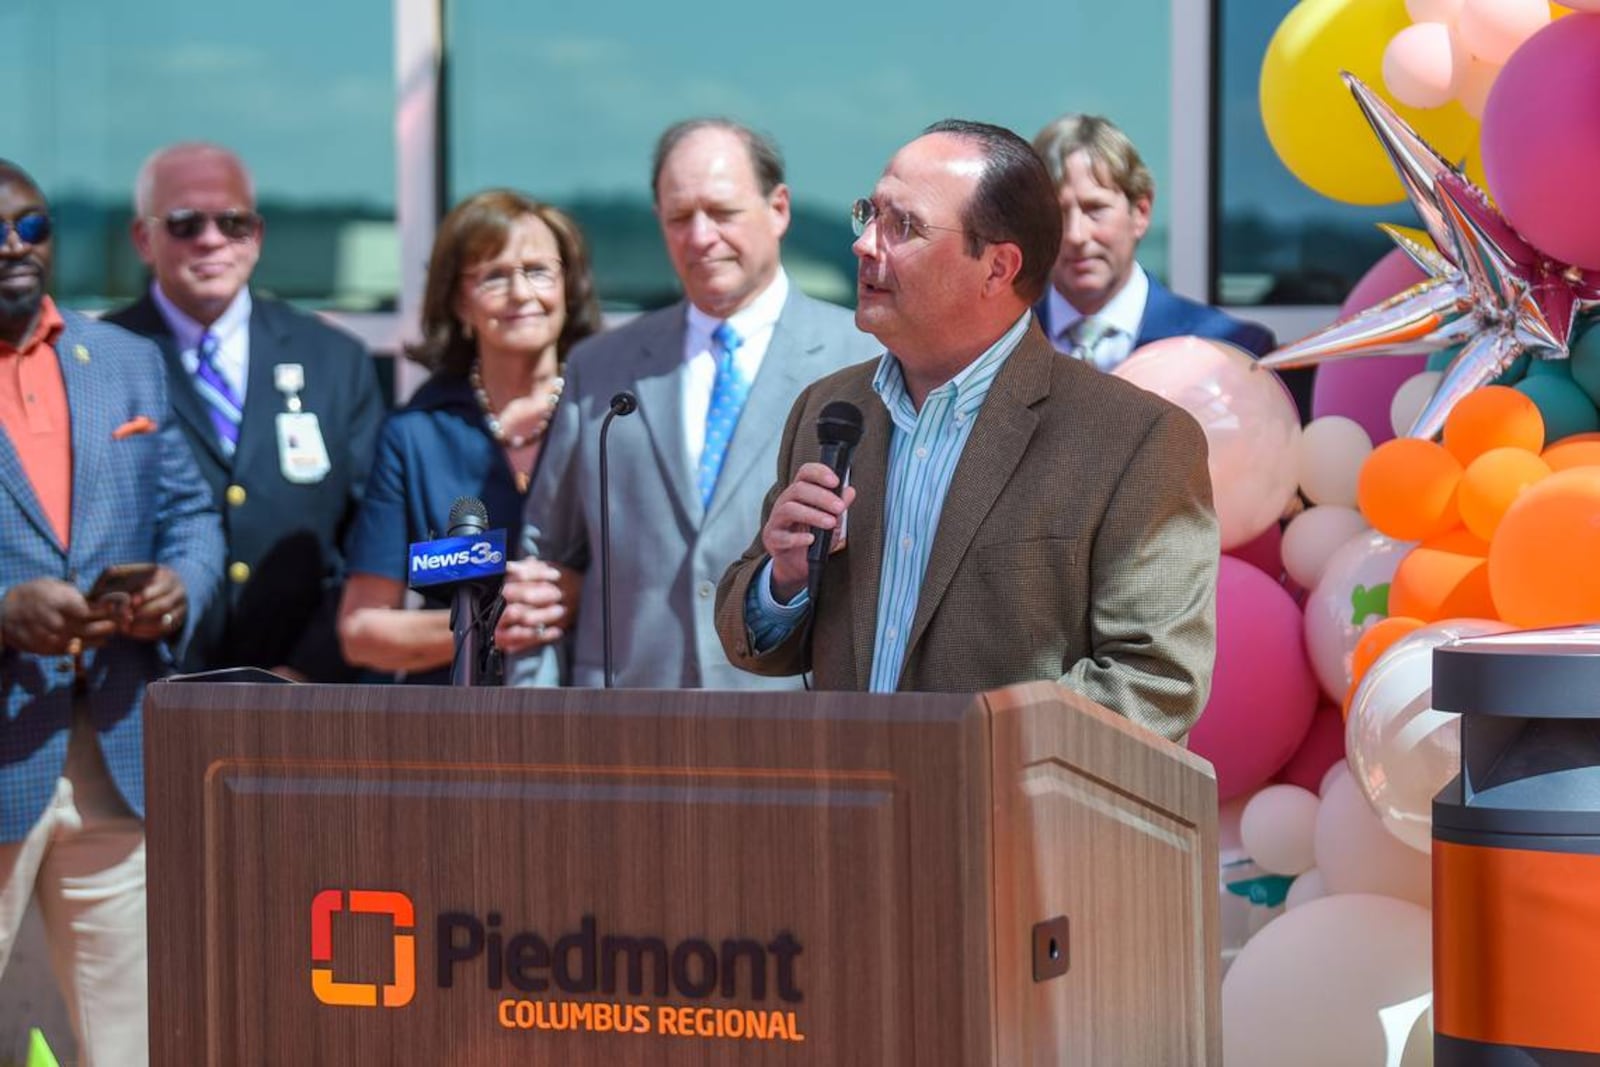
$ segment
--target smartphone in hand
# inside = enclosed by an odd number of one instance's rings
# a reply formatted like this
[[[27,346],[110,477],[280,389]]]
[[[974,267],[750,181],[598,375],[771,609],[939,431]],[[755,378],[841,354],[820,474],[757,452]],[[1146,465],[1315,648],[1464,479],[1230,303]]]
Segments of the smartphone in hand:
[[[125,616],[132,612],[132,596],[142,590],[154,577],[158,566],[154,562],[112,564],[102,570],[86,595],[86,599],[94,606],[112,615]]]

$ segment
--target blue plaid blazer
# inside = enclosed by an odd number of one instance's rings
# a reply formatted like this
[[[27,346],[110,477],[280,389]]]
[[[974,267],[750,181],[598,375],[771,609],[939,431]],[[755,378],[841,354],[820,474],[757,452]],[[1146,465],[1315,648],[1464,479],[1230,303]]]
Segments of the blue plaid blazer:
[[[0,430],[0,596],[13,585],[42,576],[66,580],[86,590],[106,565],[154,560],[181,576],[189,599],[188,624],[172,645],[118,639],[83,654],[89,706],[112,779],[133,810],[142,817],[144,805],[141,705],[146,683],[169,672],[194,622],[220,590],[224,548],[220,524],[212,499],[169,407],[164,366],[156,346],[120,329],[63,310],[66,326],[56,345],[71,416],[73,486],[70,543],[64,550],[45,516],[8,435]],[[48,805],[64,765],[73,706],[74,669],[70,657],[32,655],[9,649],[0,653],[0,843],[20,841]],[[142,415],[155,422],[155,431],[114,438],[114,431]]]

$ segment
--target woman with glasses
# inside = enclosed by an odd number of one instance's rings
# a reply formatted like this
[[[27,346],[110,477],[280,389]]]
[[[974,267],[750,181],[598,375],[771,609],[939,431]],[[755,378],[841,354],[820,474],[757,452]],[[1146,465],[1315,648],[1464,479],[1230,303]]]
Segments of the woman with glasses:
[[[460,497],[475,497],[486,505],[489,529],[504,529],[512,551],[520,542],[523,505],[541,441],[560,396],[562,360],[574,344],[598,330],[600,318],[583,237],[573,221],[557,210],[509,190],[491,190],[472,196],[455,207],[440,224],[432,252],[422,311],[422,341],[406,353],[433,373],[404,408],[392,415],[384,428],[364,502],[347,542],[348,573],[340,608],[339,635],[345,657],[353,664],[385,672],[405,672],[411,682],[445,682],[453,651],[447,600],[431,600],[422,611],[403,611],[409,544],[447,535],[452,504]]]

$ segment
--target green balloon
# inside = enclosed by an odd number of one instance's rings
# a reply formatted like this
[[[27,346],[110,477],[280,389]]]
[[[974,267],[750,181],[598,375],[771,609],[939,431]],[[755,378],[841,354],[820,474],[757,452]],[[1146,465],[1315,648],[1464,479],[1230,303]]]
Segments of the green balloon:
[[[1589,315],[1575,331],[1569,342],[1570,358],[1567,362],[1573,379],[1595,403],[1600,404],[1600,324],[1593,315]]]
[[[1600,413],[1587,393],[1572,381],[1552,373],[1528,377],[1513,387],[1530,398],[1538,408],[1545,425],[1545,443],[1548,445],[1574,434],[1600,430]]]
[[[1499,375],[1488,384],[1507,386],[1511,386],[1520,381],[1528,374],[1530,365],[1532,361],[1530,356],[1525,352],[1520,355]]]
[[[1530,364],[1524,377],[1528,378],[1543,376],[1550,376],[1572,381],[1573,374],[1569,359],[1533,359]]]
[[[1425,368],[1428,371],[1444,371],[1460,352],[1463,346],[1457,345],[1438,350],[1427,357]]]

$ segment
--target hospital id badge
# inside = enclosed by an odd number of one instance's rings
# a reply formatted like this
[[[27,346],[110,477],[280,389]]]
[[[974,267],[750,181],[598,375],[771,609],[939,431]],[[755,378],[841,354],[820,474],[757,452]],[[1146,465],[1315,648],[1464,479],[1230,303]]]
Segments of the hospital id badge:
[[[286,412],[276,415],[276,424],[281,473],[286,481],[295,484],[312,484],[322,481],[331,469],[331,463],[315,412]]]

